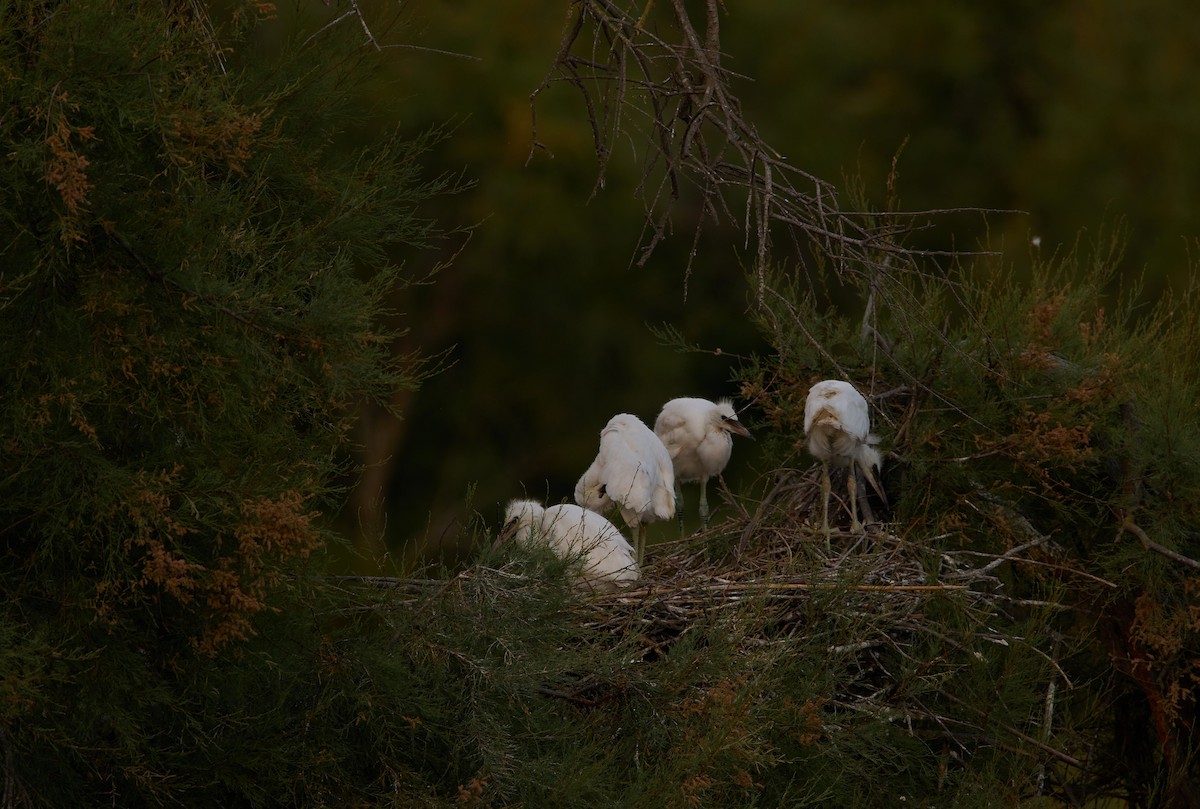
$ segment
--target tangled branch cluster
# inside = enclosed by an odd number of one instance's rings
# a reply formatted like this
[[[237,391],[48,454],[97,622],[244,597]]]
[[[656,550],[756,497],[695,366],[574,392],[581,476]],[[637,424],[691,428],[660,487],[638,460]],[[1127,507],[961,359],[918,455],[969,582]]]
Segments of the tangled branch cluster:
[[[652,26],[654,0],[639,13],[636,6],[622,7],[612,0],[576,0],[550,72],[532,95],[533,151],[549,149],[537,136],[537,103],[540,95],[558,81],[577,88],[585,104],[599,166],[594,193],[605,185],[608,167],[619,140],[648,144],[639,189],[646,211],[646,224],[636,264],[643,266],[670,232],[681,201],[698,206],[687,270],[690,275],[703,228],[722,221],[743,231],[746,248],[752,247],[761,296],[772,251],[772,232],[786,233],[798,256],[817,256],[840,275],[907,266],[916,257],[950,256],[949,252],[917,251],[901,246],[902,236],[915,228],[915,217],[940,213],[935,211],[874,213],[841,210],[835,186],[795,166],[765,140],[745,116],[730,83],[738,77],[722,64],[718,0],[705,0],[699,25],[683,0],[669,0],[669,19]],[[671,31],[671,39],[656,32]]]

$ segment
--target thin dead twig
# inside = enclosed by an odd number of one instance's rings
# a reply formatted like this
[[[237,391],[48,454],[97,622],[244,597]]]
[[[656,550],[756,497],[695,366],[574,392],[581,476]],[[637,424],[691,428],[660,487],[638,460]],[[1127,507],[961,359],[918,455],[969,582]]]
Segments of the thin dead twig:
[[[622,9],[610,0],[575,0],[552,66],[529,98],[533,125],[530,156],[544,147],[537,130],[537,101],[557,81],[565,81],[582,94],[599,164],[595,189],[602,189],[617,140],[628,135],[652,148],[641,157],[643,175],[638,187],[645,206],[647,223],[635,262],[642,266],[669,232],[674,208],[685,200],[685,188],[698,192],[700,216],[696,228],[717,222],[720,211],[731,225],[742,228],[747,248],[751,242],[761,295],[771,254],[772,228],[782,225],[802,253],[813,248],[840,274],[871,267],[900,272],[917,256],[946,259],[961,254],[956,251],[913,251],[901,245],[904,235],[923,225],[917,219],[959,212],[955,208],[943,211],[867,213],[839,210],[835,187],[791,164],[761,136],[745,115],[731,85],[736,76],[724,65],[720,37],[720,3],[707,0],[698,8],[676,0],[663,7],[671,22],[659,28],[648,24],[649,6],[638,17],[638,9]],[[746,211],[740,222],[729,213],[738,206]],[[691,276],[694,250],[684,275]]]

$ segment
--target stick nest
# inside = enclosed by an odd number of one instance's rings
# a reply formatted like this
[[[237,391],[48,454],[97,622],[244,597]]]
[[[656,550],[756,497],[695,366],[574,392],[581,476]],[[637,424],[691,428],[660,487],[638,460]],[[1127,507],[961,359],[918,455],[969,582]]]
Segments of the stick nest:
[[[826,704],[828,732],[847,714],[905,723],[912,731],[938,736],[963,753],[998,733],[981,708],[966,704],[951,691],[954,672],[982,661],[988,645],[1027,647],[1052,665],[1054,681],[1069,682],[1047,652],[1004,630],[1018,610],[1063,608],[1059,604],[1010,598],[998,573],[1019,560],[1020,546],[1000,556],[975,552],[939,550],[907,541],[885,522],[870,522],[862,534],[834,528],[828,550],[819,526],[820,488],[816,469],[806,472],[781,471],[764,499],[756,503],[735,498],[725,491],[722,522],[689,537],[651,545],[642,578],[635,587],[609,592],[581,592],[567,602],[567,612],[588,637],[623,644],[630,665],[651,664],[688,632],[723,629],[748,656],[801,643],[839,673],[837,691]],[[448,580],[359,579],[391,589],[393,606],[407,605],[419,612],[436,607],[442,598],[481,599],[502,591],[514,598],[537,589],[536,578],[519,565],[474,565]],[[1033,758],[1082,768],[1081,762],[1014,727],[1002,726],[1008,741]],[[573,687],[546,687],[545,694],[588,708],[598,704],[596,683],[585,677]],[[831,523],[848,522],[848,515],[836,496],[830,507]],[[898,673],[902,661],[917,661],[917,675]],[[955,622],[937,619],[955,609]],[[918,676],[920,689],[904,677]]]

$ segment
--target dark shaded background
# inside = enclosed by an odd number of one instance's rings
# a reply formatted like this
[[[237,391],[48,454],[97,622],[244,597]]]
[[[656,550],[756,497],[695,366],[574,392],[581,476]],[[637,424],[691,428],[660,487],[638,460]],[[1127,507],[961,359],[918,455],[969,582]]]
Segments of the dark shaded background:
[[[362,88],[363,107],[378,116],[395,99],[402,131],[417,132],[450,120],[450,135],[435,151],[431,170],[460,174],[474,186],[427,209],[450,234],[430,253],[398,258],[422,266],[450,262],[431,284],[405,291],[394,303],[400,323],[412,329],[396,350],[446,354],[449,367],[398,403],[403,422],[370,416],[360,438],[376,462],[340,520],[365,556],[354,565],[369,570],[386,545],[390,570],[462,555],[465,524],[495,525],[505,500],[525,493],[555,502],[570,497],[575,480],[594,456],[600,430],[611,415],[626,410],[651,423],[663,401],[677,395],[734,396],[737,356],[765,350],[747,314],[742,235],[733,226],[706,232],[690,277],[684,273],[692,236],[686,220],[644,267],[635,266],[643,209],[635,193],[639,143],[614,156],[605,187],[594,194],[596,163],[584,109],[574,89],[559,84],[541,95],[538,108],[539,136],[552,152],[531,153],[530,95],[549,70],[570,5],[562,0],[520,0],[505,4],[463,0],[420,4],[409,11],[407,41],[471,56],[474,60],[410,49],[393,49],[376,85]],[[965,206],[1019,210],[1026,213],[960,217],[956,232],[914,236],[948,248],[1004,247],[1010,260],[1058,250],[1117,227],[1126,232],[1125,283],[1144,281],[1143,297],[1151,302],[1169,283],[1181,287],[1190,272],[1200,171],[1200,10],[1191,3],[1150,0],[1131,12],[1119,2],[1021,2],[974,5],[938,0],[901,4],[864,0],[834,4],[762,0],[727,6],[721,34],[728,67],[746,77],[737,83],[748,117],[795,165],[883,206],[888,169],[897,158],[899,207],[911,210]],[[726,479],[736,492],[759,480],[755,444],[739,441]],[[665,323],[708,352],[679,353],[651,331]]]

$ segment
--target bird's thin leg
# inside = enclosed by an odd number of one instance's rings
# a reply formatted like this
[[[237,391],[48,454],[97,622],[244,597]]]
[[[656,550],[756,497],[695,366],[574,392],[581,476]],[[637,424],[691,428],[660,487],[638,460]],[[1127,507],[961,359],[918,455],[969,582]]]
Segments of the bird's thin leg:
[[[682,490],[680,482],[676,478],[675,485],[675,506],[681,540],[685,535],[683,505]]]
[[[641,567],[644,560],[644,526],[639,522],[633,528],[633,532],[635,556],[638,566]]]
[[[706,493],[708,478],[701,478],[700,485],[700,490],[699,513],[705,528],[708,528],[710,513]]]
[[[852,520],[851,530],[855,533],[863,533],[863,528],[858,516],[857,491],[857,472],[855,467],[850,465],[847,484]]]
[[[822,530],[824,534],[827,552],[829,552],[831,547],[830,538],[831,533],[828,518],[828,511],[831,489],[828,461],[822,461]]]

